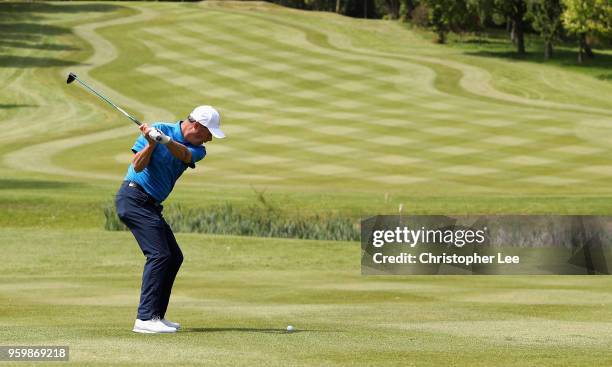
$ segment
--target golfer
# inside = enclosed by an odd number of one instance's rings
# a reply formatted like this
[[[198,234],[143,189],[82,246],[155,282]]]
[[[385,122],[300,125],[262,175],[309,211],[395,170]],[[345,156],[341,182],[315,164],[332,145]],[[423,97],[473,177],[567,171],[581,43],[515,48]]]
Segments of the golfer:
[[[162,216],[163,207],[161,203],[168,197],[178,179],[187,168],[195,168],[195,163],[204,158],[206,151],[202,144],[210,141],[214,138],[225,138],[224,133],[220,129],[220,115],[212,106],[199,106],[192,111],[187,120],[174,123],[156,123],[151,127],[146,124],[140,126],[142,135],[137,138],[132,148],[135,155],[129,167],[124,181],[116,195],[116,207],[119,218],[130,229],[146,258],[143,274],[140,301],[133,331],[139,333],[174,333],[180,328],[180,324],[169,321],[165,317],[174,280],[183,260],[183,256],[170,227]]]

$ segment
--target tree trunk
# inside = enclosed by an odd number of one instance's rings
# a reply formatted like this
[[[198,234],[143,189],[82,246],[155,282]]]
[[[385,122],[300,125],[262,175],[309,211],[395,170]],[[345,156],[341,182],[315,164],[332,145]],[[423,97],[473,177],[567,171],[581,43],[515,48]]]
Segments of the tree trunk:
[[[578,63],[582,63],[584,61],[585,57],[585,56],[589,58],[593,58],[596,56],[595,55],[587,41],[586,33],[583,33],[579,35],[579,46]]]
[[[339,14],[340,12],[340,0],[336,0],[336,5],[335,12]]]
[[[517,50],[518,54],[525,54],[525,41],[524,36],[525,26],[524,19],[527,12],[527,5],[525,0],[511,0],[510,3],[511,10],[510,15],[513,21],[514,29],[514,35],[516,40]]]
[[[583,53],[585,41],[585,37],[582,33],[579,37],[579,46],[578,59],[578,63],[582,64],[584,59],[584,55]]]
[[[516,42],[516,22],[514,20],[511,22],[510,39],[513,44],[517,43]]]
[[[590,46],[587,39],[586,34],[584,36],[584,45],[583,43],[585,53],[587,57],[592,58],[596,57]]]
[[[364,18],[368,18],[367,10],[368,0],[364,0]]]
[[[553,54],[553,46],[552,41],[548,40],[546,43],[544,53],[544,58],[547,60],[551,58]]]
[[[399,19],[399,15],[400,5],[399,1],[393,0],[391,1],[392,7],[392,12],[391,10],[392,18],[393,19]]]
[[[406,0],[405,3],[405,14],[401,14],[409,17],[410,17],[412,12],[415,8],[416,6],[413,0]],[[401,3],[400,6],[398,7],[401,7]],[[399,15],[399,10],[398,13]]]
[[[442,31],[438,31],[438,43],[441,44],[445,44],[446,42],[446,32]]]
[[[522,16],[522,15],[517,19],[515,21],[515,28],[517,44],[517,52],[520,54],[525,54],[524,30]]]

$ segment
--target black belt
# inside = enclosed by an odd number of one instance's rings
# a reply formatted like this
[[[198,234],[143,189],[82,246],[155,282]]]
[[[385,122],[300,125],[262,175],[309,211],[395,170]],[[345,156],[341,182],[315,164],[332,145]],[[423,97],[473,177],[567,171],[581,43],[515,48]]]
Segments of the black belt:
[[[154,205],[159,206],[161,205],[154,197],[145,191],[143,187],[137,183],[133,181],[124,181],[129,185],[127,186],[132,187],[140,191],[145,194]]]

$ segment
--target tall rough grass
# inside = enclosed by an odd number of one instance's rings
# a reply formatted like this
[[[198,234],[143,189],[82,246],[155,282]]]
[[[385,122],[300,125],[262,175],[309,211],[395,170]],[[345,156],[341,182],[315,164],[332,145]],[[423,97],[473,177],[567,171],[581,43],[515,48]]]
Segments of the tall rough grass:
[[[240,209],[230,203],[206,208],[186,208],[178,204],[170,204],[164,208],[163,216],[175,232],[186,232],[268,237],[347,241],[359,241],[360,233],[358,221],[332,213],[314,214],[290,213],[270,205],[263,197],[258,197],[258,203]],[[104,228],[111,231],[127,230],[124,224],[119,220],[112,202],[105,205],[104,209],[105,223]]]

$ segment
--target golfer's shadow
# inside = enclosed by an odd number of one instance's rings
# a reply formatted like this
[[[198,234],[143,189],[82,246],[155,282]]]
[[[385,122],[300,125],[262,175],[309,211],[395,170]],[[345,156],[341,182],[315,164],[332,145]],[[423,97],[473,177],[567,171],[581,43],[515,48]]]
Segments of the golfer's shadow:
[[[182,333],[186,332],[189,333],[201,333],[224,332],[236,332],[257,333],[280,334],[292,334],[306,332],[327,332],[323,330],[318,330],[300,329],[289,332],[285,329],[261,328],[186,328],[179,331]]]

